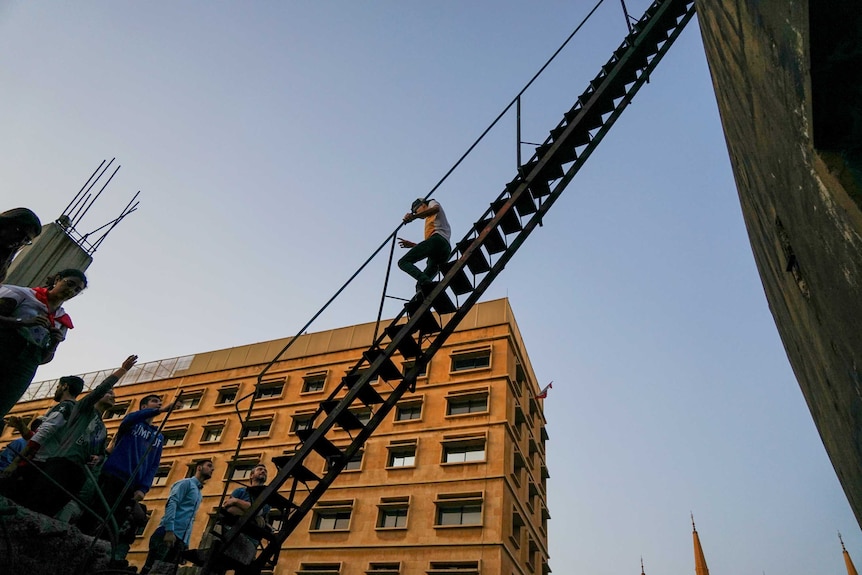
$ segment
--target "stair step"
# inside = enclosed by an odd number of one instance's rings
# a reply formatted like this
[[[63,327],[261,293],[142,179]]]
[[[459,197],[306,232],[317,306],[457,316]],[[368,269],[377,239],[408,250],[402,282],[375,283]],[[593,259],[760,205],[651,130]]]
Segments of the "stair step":
[[[370,406],[383,403],[384,401],[382,397],[372,388],[370,379],[360,390],[357,396],[365,405]],[[358,373],[349,374],[342,379],[342,381],[348,389],[352,389],[358,382],[363,373],[356,372]]]
[[[344,410],[336,417],[336,423],[343,429],[347,431],[364,429],[364,424],[352,413],[348,410]],[[340,401],[334,400],[329,400],[321,402],[321,407],[327,414],[331,414],[334,409],[339,405]]]
[[[490,271],[490,266],[481,251],[481,249],[476,249],[468,259],[466,263],[471,272],[476,275]],[[456,245],[457,246],[457,250],[463,254],[473,242],[473,239],[466,239]]]
[[[410,335],[407,335],[400,341],[396,347],[400,354],[405,358],[411,358],[418,357],[422,352],[421,347],[417,341]],[[383,330],[392,341],[402,328],[404,324],[392,324]]]
[[[446,293],[444,289],[436,296],[432,302],[432,308],[440,314],[454,313],[457,309],[457,308]],[[423,298],[427,298],[435,288],[439,285],[438,282],[433,282],[422,286],[422,294]]]
[[[472,283],[467,276],[465,272],[461,269],[450,279],[448,288],[449,287],[455,295],[462,295],[470,292],[474,289]],[[443,274],[448,274],[449,270],[454,266],[455,262],[445,264]]]
[[[385,381],[401,380],[403,376],[399,369],[390,358],[386,358],[376,373]],[[384,354],[383,350],[372,348],[363,353],[363,357],[371,364]]]
[[[304,466],[300,464],[291,469],[291,476],[303,483],[314,482],[319,482],[320,478],[314,473]],[[272,457],[272,461],[279,469],[285,466],[293,456],[289,455],[284,455],[280,456]]]
[[[500,222],[500,227],[505,235],[507,235],[521,231],[522,227],[515,211],[510,209],[505,213]],[[508,200],[504,198],[502,198],[492,202],[491,207],[495,214],[498,214]]]
[[[505,241],[498,228],[493,228],[488,231],[488,233],[482,245],[487,249],[490,254],[500,253],[506,250],[507,247]],[[484,219],[474,224],[474,228],[477,233],[481,233],[491,220],[489,219]]]
[[[321,436],[312,444],[312,448],[323,457],[328,460],[335,460],[343,458],[343,452],[325,437]],[[296,433],[300,440],[304,442],[307,441],[316,430],[312,429],[306,429],[302,430],[297,430]]]
[[[529,188],[522,193],[515,202],[515,207],[521,217],[534,213],[538,210]],[[545,182],[544,187],[546,191],[543,195],[547,195],[550,190]]]

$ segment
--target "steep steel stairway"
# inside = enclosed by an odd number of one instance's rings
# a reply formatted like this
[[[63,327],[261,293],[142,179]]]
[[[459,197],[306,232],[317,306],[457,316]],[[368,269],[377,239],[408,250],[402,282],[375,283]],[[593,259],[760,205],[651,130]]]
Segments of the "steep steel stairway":
[[[406,392],[414,391],[417,377],[542,219],[628,104],[695,13],[694,0],[658,0],[653,3],[568,112],[511,181],[456,246],[439,283],[415,297],[381,333],[309,420],[309,428],[295,430],[302,443],[291,457],[278,462],[279,472],[212,554],[202,573],[211,573],[230,564],[221,551],[245,531],[263,538],[263,551],[242,573],[257,573],[276,558],[282,545]],[[283,512],[281,528],[273,534],[254,531],[252,517],[266,501]],[[321,477],[304,465],[307,457],[315,452],[327,461],[327,471]],[[379,378],[393,387],[384,397],[371,384]],[[353,414],[356,409],[371,409],[372,417],[365,424]],[[397,354],[412,363],[404,374],[392,359]],[[351,439],[348,445],[334,435],[345,430]]]

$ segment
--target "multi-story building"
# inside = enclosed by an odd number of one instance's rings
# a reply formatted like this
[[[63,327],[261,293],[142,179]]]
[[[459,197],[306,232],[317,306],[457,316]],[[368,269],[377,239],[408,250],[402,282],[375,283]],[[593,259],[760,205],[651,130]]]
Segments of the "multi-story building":
[[[547,544],[548,503],[546,493],[545,422],[537,382],[508,300],[502,299],[476,305],[417,380],[416,391],[403,396],[390,419],[382,424],[287,541],[274,573],[306,575],[367,575],[469,574],[542,575],[549,572]],[[372,342],[375,324],[369,323],[301,336],[254,391],[261,368],[286,345],[285,339],[143,364],[129,373],[117,389],[117,405],[104,416],[110,433],[146,394],[157,393],[169,400],[181,392],[182,409],[173,413],[164,427],[165,445],[155,484],[145,502],[153,514],[130,554],[132,564],[143,564],[148,538],[161,518],[170,484],[190,474],[194,460],[213,458],[216,472],[203,489],[204,500],[195,524],[191,545],[195,547],[211,521],[224,488],[235,489],[259,461],[267,464],[271,477],[276,471],[273,458],[294,452],[299,442],[295,432],[307,425],[309,417]],[[49,406],[52,381],[33,385],[28,399],[15,408],[16,413],[41,413]],[[239,416],[256,392],[253,416],[244,427]],[[325,461],[312,455],[304,464],[315,472],[324,472]],[[96,385],[109,370],[86,375],[88,385]],[[384,396],[389,384],[380,379],[373,386]],[[361,420],[371,417],[370,409],[353,413]],[[241,435],[243,439],[239,457],[232,459]],[[11,431],[5,431],[3,441],[12,440]]]

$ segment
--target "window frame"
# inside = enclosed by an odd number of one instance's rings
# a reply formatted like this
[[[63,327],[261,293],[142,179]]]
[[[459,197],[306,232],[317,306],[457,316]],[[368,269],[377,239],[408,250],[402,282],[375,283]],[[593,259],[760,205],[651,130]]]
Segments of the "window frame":
[[[305,394],[322,393],[325,391],[326,383],[328,376],[328,371],[308,373],[303,377],[303,385],[300,394]],[[309,385],[313,383],[317,384],[319,380],[320,385],[320,389],[309,389]]]
[[[461,493],[439,494],[434,501],[435,507],[435,519],[434,528],[483,527],[484,519],[484,494],[481,492],[471,492],[469,493]],[[454,511],[455,509],[459,515],[459,521],[455,523],[443,522],[443,513]],[[474,523],[465,523],[464,518],[468,513],[472,516],[478,514],[478,522]]]
[[[450,363],[449,368],[450,374],[483,370],[489,370],[492,366],[492,350],[490,346],[453,351],[450,354]],[[476,359],[487,359],[487,364],[475,365],[469,365],[465,367],[459,367],[455,362],[462,361],[478,360]]]
[[[225,434],[227,423],[226,419],[218,421],[208,422],[204,424],[199,442],[200,444],[217,443],[221,441]],[[217,438],[213,439],[207,439],[207,434],[216,429],[220,430]]]
[[[266,438],[271,436],[275,423],[276,418],[274,414],[269,415],[263,415],[254,418],[244,423],[240,428],[238,439],[247,440],[251,439]],[[253,426],[261,426],[262,423],[269,423],[265,433],[257,433],[253,435],[246,432]]]
[[[395,407],[396,411],[393,420],[396,423],[402,423],[422,421],[424,409],[424,398],[422,397],[414,398],[397,403]],[[418,412],[416,417],[406,418],[399,418],[405,407],[413,407],[418,405]]]
[[[393,440],[387,447],[386,469],[411,469],[416,468],[418,455],[418,439],[409,439],[405,440]],[[412,459],[412,464],[395,465],[396,457],[406,457],[400,454],[400,452],[413,454],[405,456]]]
[[[479,463],[487,463],[487,443],[488,439],[486,434],[479,435],[456,437],[444,437],[441,441],[441,465],[459,465]],[[475,446],[481,446],[481,459],[471,459],[467,457],[472,453],[475,454],[479,450],[470,450],[468,449]],[[464,453],[464,460],[447,459],[452,454],[456,454]]]
[[[183,446],[189,434],[190,425],[185,425],[162,430],[163,440],[163,448],[179,447]],[[182,432],[182,439],[177,443],[168,443],[174,440],[171,434],[178,435],[181,430]]]
[[[445,417],[457,417],[470,416],[490,413],[490,391],[487,387],[480,390],[472,390],[455,393],[452,393],[446,396],[446,408]],[[453,413],[453,407],[457,404],[463,404],[466,402],[467,411]],[[475,409],[472,403],[478,400],[484,400],[484,409]]]
[[[287,387],[287,377],[276,379],[263,381],[255,388],[255,401],[265,401],[275,399],[279,399],[283,397],[285,388]],[[264,393],[271,389],[278,389],[278,393],[264,395]]]
[[[313,509],[313,515],[309,527],[309,531],[313,533],[330,532],[346,532],[350,531],[350,527],[353,516],[354,500],[346,500],[318,502]],[[324,528],[320,525],[323,520],[329,518],[333,519],[333,523],[331,528]],[[346,525],[339,527],[339,522],[346,520]]]
[[[406,530],[408,527],[410,500],[410,496],[404,496],[402,497],[382,497],[377,505],[378,509],[378,513],[377,520],[375,524],[375,530],[381,531]],[[395,515],[395,525],[386,525],[387,512],[392,511],[403,511],[403,515],[401,514]],[[403,524],[399,524],[400,518],[403,518]]]
[[[236,402],[239,393],[240,385],[231,385],[233,386],[228,386],[218,389],[216,398],[215,403],[216,406],[221,406],[230,405]],[[223,395],[233,393],[232,398],[228,401],[223,401]]]

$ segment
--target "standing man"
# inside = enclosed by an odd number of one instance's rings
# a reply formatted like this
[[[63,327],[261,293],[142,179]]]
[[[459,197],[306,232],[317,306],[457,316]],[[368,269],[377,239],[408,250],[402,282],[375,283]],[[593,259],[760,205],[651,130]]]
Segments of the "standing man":
[[[211,478],[214,468],[212,460],[206,459],[197,462],[193,476],[176,482],[172,485],[161,522],[150,538],[148,556],[141,571],[142,575],[149,573],[155,562],[160,561],[178,565],[183,551],[188,548],[195,515],[202,500],[201,491],[205,482]]]
[[[441,206],[436,200],[425,200],[421,198],[416,200],[412,203],[411,210],[403,218],[404,223],[408,223],[417,219],[424,219],[424,241],[417,244],[411,241],[399,238],[399,246],[410,249],[398,262],[398,267],[417,280],[417,288],[421,289],[431,283],[441,267],[447,260],[451,252],[450,242],[451,230],[449,223]],[[419,270],[415,263],[427,258],[425,271]]]
[[[141,502],[151,487],[160,462],[164,437],[152,423],[157,414],[170,412],[174,408],[175,402],[163,407],[161,397],[157,395],[148,395],[140,400],[139,410],[126,415],[119,427],[113,449],[103,465],[98,483],[99,487],[108,506],[107,510],[99,502],[94,509],[102,516],[98,518],[88,515],[82,518],[80,525],[82,531],[91,535],[97,532],[102,519],[106,517],[110,508],[116,506],[113,517],[117,525],[122,525],[137,502]],[[107,532],[102,531],[102,538],[109,539]]]

